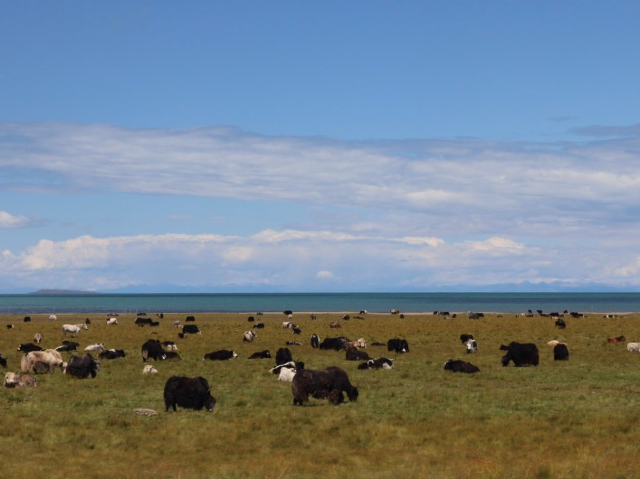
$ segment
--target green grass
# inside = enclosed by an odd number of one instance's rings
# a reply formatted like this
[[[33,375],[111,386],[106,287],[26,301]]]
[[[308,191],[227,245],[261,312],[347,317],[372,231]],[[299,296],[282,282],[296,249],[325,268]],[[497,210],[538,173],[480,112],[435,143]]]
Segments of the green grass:
[[[304,331],[300,338],[281,328],[282,315],[266,315],[257,319],[266,323],[253,344],[242,343],[242,333],[251,326],[241,314],[195,314],[203,334],[179,340],[171,322],[186,315],[167,315],[158,329],[134,327],[132,317],[120,316],[118,326],[105,326],[103,315],[89,315],[94,323],[77,338],[82,347],[94,342],[127,350],[128,358],[103,362],[96,379],[77,380],[58,373],[38,376],[37,389],[0,390],[0,441],[3,477],[264,477],[275,478],[336,477],[533,477],[639,477],[640,458],[640,354],[627,353],[625,345],[608,345],[605,338],[624,334],[629,341],[640,340],[640,314],[607,321],[596,315],[583,319],[567,319],[568,329],[559,332],[548,318],[489,317],[480,321],[439,319],[428,315],[389,316],[369,314],[366,320],[340,321],[344,328],[332,331],[328,326],[341,315],[321,314],[315,322],[300,314],[293,318]],[[246,360],[250,353],[268,348],[273,353],[289,339],[301,339],[303,346],[289,346],[295,358],[304,360],[308,368],[343,367],[360,391],[359,401],[338,406],[312,399],[307,407],[293,407],[291,387],[267,372],[274,360]],[[340,352],[312,350],[307,341],[313,331],[321,336],[364,337],[370,343],[400,336],[408,339],[412,352],[398,356],[394,371],[361,371]],[[81,322],[87,315],[60,315],[57,322],[48,322],[45,316],[32,315],[33,323],[23,323],[16,317],[0,316],[0,350],[9,362],[8,371],[18,371],[21,354],[16,351],[18,343],[31,341],[35,331],[43,333],[45,347],[55,347],[62,341],[61,324]],[[180,409],[177,413],[164,413],[163,385],[171,375],[205,376],[218,402],[213,413]],[[142,375],[141,344],[151,337],[177,340],[184,362],[155,362],[159,375]],[[512,340],[537,343],[542,358],[537,368],[502,368],[499,346]],[[481,374],[470,376],[442,371],[442,365],[449,358],[467,359],[481,368]],[[216,349],[234,349],[241,357],[227,362],[204,362],[201,356]],[[554,362],[549,339],[566,340],[571,354],[569,362]],[[458,338],[461,333],[472,333],[479,342],[479,353],[468,356]],[[136,407],[155,408],[160,415],[146,418],[131,412]],[[367,347],[369,355],[396,357],[384,348]],[[14,330],[5,330],[7,321],[17,325]]]

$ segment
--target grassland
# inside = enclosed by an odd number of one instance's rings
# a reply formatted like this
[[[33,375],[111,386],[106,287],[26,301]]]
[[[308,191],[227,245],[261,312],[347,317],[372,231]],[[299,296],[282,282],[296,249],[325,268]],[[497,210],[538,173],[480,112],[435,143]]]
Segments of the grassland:
[[[477,322],[463,318],[445,320],[429,315],[398,316],[369,314],[365,320],[340,321],[343,329],[333,330],[328,327],[340,314],[319,314],[317,321],[298,313],[293,319],[304,331],[300,338],[281,328],[282,314],[266,314],[258,319],[266,324],[254,343],[242,343],[242,333],[250,327],[246,314],[195,314],[203,334],[179,340],[171,322],[186,315],[166,315],[159,328],[135,327],[132,315],[119,317],[119,326],[105,326],[105,315],[60,315],[56,323],[36,314],[30,324],[15,316],[0,316],[0,351],[8,359],[10,372],[19,370],[18,343],[30,342],[37,331],[44,335],[43,346],[54,347],[62,342],[61,325],[91,318],[91,328],[78,336],[82,347],[95,342],[126,350],[128,358],[103,362],[96,379],[77,380],[58,373],[38,376],[37,389],[0,390],[0,477],[134,478],[249,477],[285,478],[496,477],[640,477],[640,355],[627,352],[625,345],[607,345],[606,337],[625,335],[629,341],[640,340],[640,314],[632,314],[620,319],[603,319],[601,315],[567,320],[567,330],[557,330],[551,319],[491,315]],[[310,370],[339,364],[360,390],[359,402],[335,406],[314,399],[307,407],[293,407],[290,385],[278,382],[269,372],[274,360],[247,360],[250,353],[268,348],[273,353],[292,339],[301,339],[303,346],[289,346],[295,359],[304,360]],[[344,353],[312,350],[307,339],[314,332],[322,336],[364,337],[369,343],[399,336],[408,339],[412,352],[398,356],[393,371],[359,371],[356,362],[345,361]],[[163,385],[170,375],[205,376],[218,402],[213,413],[184,410],[164,414]],[[151,337],[177,340],[183,362],[158,362],[159,375],[142,375],[141,344]],[[513,340],[537,343],[542,358],[537,368],[501,368],[499,345]],[[448,358],[470,359],[482,372],[472,377],[441,370]],[[565,340],[571,353],[569,362],[554,362],[547,340]],[[240,357],[227,362],[204,362],[201,356],[215,349],[234,349]],[[472,333],[478,341],[480,352],[467,358],[459,334]],[[161,413],[151,418],[133,414],[133,408],[154,408]],[[383,348],[367,347],[371,356],[396,356]],[[11,331],[3,326],[10,322],[17,326]]]

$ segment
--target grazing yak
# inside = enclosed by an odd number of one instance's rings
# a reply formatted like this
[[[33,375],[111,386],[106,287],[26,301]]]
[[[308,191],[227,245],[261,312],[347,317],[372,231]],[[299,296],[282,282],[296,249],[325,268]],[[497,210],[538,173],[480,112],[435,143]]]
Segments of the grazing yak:
[[[24,373],[20,374],[15,373],[11,372],[7,372],[5,376],[3,387],[7,388],[26,387],[36,387],[37,383],[36,379],[32,376]]]
[[[106,320],[106,322],[107,325],[117,325],[118,323],[117,318],[113,317],[110,318]]]
[[[143,374],[153,374],[158,373],[158,370],[152,365],[148,364],[143,367]]]
[[[31,318],[30,316],[26,316],[23,318],[23,322],[31,322]]]
[[[115,359],[122,358],[126,357],[126,354],[124,350],[120,349],[110,349],[99,353],[99,358],[102,359],[112,360]]]
[[[92,378],[95,378],[101,364],[89,354],[81,356],[74,355],[70,358],[64,373],[79,379],[86,379],[90,374]]]
[[[408,342],[404,339],[394,338],[387,341],[387,347],[388,351],[394,351],[397,353],[405,353],[410,351]]]
[[[470,339],[465,343],[466,349],[468,354],[472,353],[476,353],[478,348],[476,340],[472,339]]]
[[[304,369],[304,362],[297,362],[291,361],[283,364],[278,365],[270,370],[272,374],[278,375],[278,380],[285,382],[291,382],[297,372]]]
[[[83,323],[79,323],[81,324],[70,325],[72,324],[64,324],[62,327],[62,331],[64,336],[66,336],[68,332],[69,333],[75,336],[77,336],[81,331],[83,329],[87,330],[88,328],[87,324]]]
[[[72,341],[63,340],[61,345],[54,349],[59,352],[63,352],[76,351],[78,346],[79,346],[79,343]]]
[[[338,351],[345,349],[350,341],[347,337],[337,337],[335,338],[325,338],[319,345],[319,349],[324,350],[332,349]]]
[[[26,354],[33,351],[41,351],[44,349],[43,348],[39,346],[32,343],[22,343],[24,344],[20,344],[17,350]]]
[[[539,354],[537,346],[532,343],[527,343],[523,344],[516,342],[512,342],[507,346],[501,345],[499,350],[506,350],[507,354],[503,356],[501,361],[503,366],[508,366],[509,362],[513,361],[515,367],[527,366],[530,365],[537,366],[539,363]]]
[[[137,317],[134,322],[134,324],[140,327],[142,327],[145,325],[152,325],[150,324],[154,321],[150,318],[144,317]]]
[[[258,335],[254,332],[249,330],[247,331],[245,331],[243,337],[243,342],[252,342],[257,336]]]
[[[293,341],[289,340],[284,344],[289,345],[295,345],[299,346],[303,344],[302,343],[298,341]]]
[[[194,322],[196,320],[195,316],[191,315],[187,316],[186,315],[185,322]]]
[[[143,344],[141,350],[142,358],[145,363],[149,359],[154,359],[154,361],[160,360],[164,360],[166,357],[166,353],[163,348],[159,340],[154,339],[150,339]]]
[[[258,329],[264,329],[265,326],[264,323],[256,323],[253,327],[253,328]]]
[[[194,324],[192,325],[184,325],[182,328],[182,337],[187,334],[201,334],[201,332],[198,327],[198,326]]]
[[[346,348],[346,360],[353,361],[365,361],[371,359],[369,355],[365,351],[361,351],[355,347],[350,346]]]
[[[554,361],[568,360],[569,358],[569,352],[567,347],[565,343],[560,343],[556,345],[555,344],[553,352],[554,356]]]
[[[253,353],[249,358],[250,359],[265,359],[270,358],[272,357],[269,350],[264,350],[262,351]]]
[[[44,373],[46,372],[53,373],[56,367],[60,367],[61,371],[63,368],[63,361],[62,357],[58,351],[52,349],[48,349],[43,351],[32,351],[23,356],[21,363],[21,369],[23,373]]]
[[[168,361],[171,360],[175,360],[182,361],[182,359],[178,352],[174,351],[166,351],[164,360]]]
[[[91,352],[95,352],[100,353],[106,351],[104,344],[100,343],[95,343],[93,344],[88,346],[84,348],[84,352],[91,353]]]
[[[204,360],[229,360],[238,356],[234,351],[228,350],[220,350],[211,352],[204,355]]]
[[[287,348],[279,348],[277,352],[276,353],[276,366],[287,363],[293,361],[292,355],[290,350]]]
[[[334,329],[341,328],[343,327],[337,322],[334,321],[330,323],[330,328]]]
[[[343,392],[345,392],[351,402],[357,401],[359,394],[358,389],[351,384],[347,374],[343,369],[334,366],[323,370],[308,370],[304,369],[296,373],[292,382],[293,404],[302,406],[304,402],[308,401],[310,395],[317,399],[328,399],[332,404],[337,405],[344,402]]]
[[[630,352],[640,352],[640,343],[636,342],[631,342],[627,344],[627,350]]]
[[[464,344],[469,340],[472,339],[474,339],[474,336],[470,334],[461,334],[460,337],[461,342]]]
[[[42,334],[40,333],[35,333],[34,336],[34,341],[36,344],[40,344],[43,338]]]
[[[566,323],[563,319],[559,318],[555,321],[555,327],[559,329],[566,329]]]
[[[56,315],[52,314],[50,316],[49,314],[48,320],[51,321],[56,321],[58,319]]]
[[[6,358],[3,357],[1,353],[0,354],[0,366],[4,367],[5,369],[7,366],[7,362]]]
[[[625,336],[621,335],[621,336],[609,338],[608,337],[607,342],[611,344],[624,343],[626,340]]]
[[[392,359],[382,357],[375,359],[370,359],[366,362],[362,363],[357,368],[361,370],[372,369],[392,369],[394,360]]]
[[[312,348],[319,348],[319,344],[320,340],[319,336],[316,334],[312,334],[310,338],[310,343]]]
[[[481,371],[478,367],[470,363],[460,360],[456,360],[450,359],[444,364],[443,369],[448,370],[454,372],[459,372],[472,374]]]
[[[168,412],[171,406],[173,411],[177,411],[176,406],[198,410],[205,408],[209,412],[213,411],[216,402],[215,398],[211,396],[209,384],[205,378],[201,377],[190,378],[188,377],[172,376],[167,381],[165,385],[164,392],[165,412]]]

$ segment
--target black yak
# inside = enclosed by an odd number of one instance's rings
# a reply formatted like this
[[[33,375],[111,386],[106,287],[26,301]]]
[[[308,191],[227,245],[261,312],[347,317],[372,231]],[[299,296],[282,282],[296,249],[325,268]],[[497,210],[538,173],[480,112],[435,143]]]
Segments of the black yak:
[[[539,364],[539,354],[537,346],[532,343],[521,344],[516,342],[512,342],[507,346],[501,345],[500,349],[508,352],[501,360],[503,366],[508,366],[509,362],[512,361],[516,367],[531,365],[536,366]]]
[[[99,362],[95,361],[90,354],[85,354],[87,355],[79,356],[73,355],[69,360],[65,372],[65,374],[71,375],[77,378],[82,379],[86,378],[90,375],[95,378],[99,369]]]
[[[345,392],[351,402],[356,401],[359,395],[358,389],[351,385],[347,374],[343,369],[334,366],[323,370],[308,370],[304,369],[297,372],[292,381],[293,404],[302,406],[304,402],[308,401],[310,395],[317,399],[328,399],[332,404],[336,405],[344,402],[343,392]]]
[[[198,410],[205,408],[209,412],[213,411],[216,401],[216,399],[210,395],[210,388],[206,379],[202,377],[189,378],[187,377],[172,376],[167,380],[164,390],[165,412],[167,412],[171,406],[175,412],[177,410],[176,406]]]
[[[468,362],[460,360],[456,360],[450,359],[444,364],[443,369],[455,372],[469,373],[470,374],[479,372],[480,370],[478,367]]]
[[[554,360],[556,361],[567,360],[569,359],[569,352],[567,347],[564,343],[560,343],[555,346],[553,351],[554,355]]]

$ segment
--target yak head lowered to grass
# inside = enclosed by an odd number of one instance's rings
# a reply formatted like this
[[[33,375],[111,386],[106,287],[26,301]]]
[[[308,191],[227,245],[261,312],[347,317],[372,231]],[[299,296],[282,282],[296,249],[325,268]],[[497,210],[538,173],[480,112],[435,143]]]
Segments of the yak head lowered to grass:
[[[293,378],[292,384],[293,400],[293,404],[302,406],[304,402],[308,401],[310,395],[317,399],[328,399],[332,404],[337,405],[344,402],[343,392],[346,392],[349,399],[352,402],[357,401],[359,394],[358,389],[351,385],[347,374],[343,369],[333,366],[323,370],[302,370],[297,372]]]
[[[164,390],[165,412],[171,407],[176,411],[176,406],[198,410],[205,408],[209,412],[213,411],[217,400],[211,396],[209,384],[205,378],[201,377],[191,378],[187,377],[173,376],[167,380]]]

